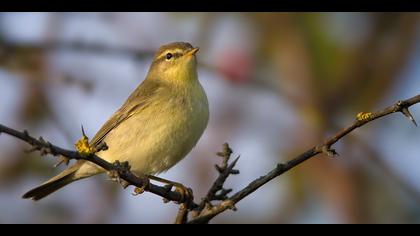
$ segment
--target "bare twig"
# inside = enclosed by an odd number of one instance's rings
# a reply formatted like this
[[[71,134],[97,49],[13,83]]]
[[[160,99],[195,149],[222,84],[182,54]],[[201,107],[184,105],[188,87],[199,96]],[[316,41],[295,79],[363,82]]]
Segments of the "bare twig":
[[[218,152],[217,155],[223,158],[222,165],[215,165],[216,170],[219,172],[219,175],[200,204],[199,210],[202,210],[206,204],[210,204],[213,200],[226,200],[228,195],[233,189],[224,189],[223,185],[227,179],[231,174],[239,174],[239,170],[233,169],[239,159],[239,155],[230,165],[228,162],[232,153],[232,151],[227,143],[224,143],[222,152]],[[217,193],[220,191],[218,195]]]
[[[291,160],[283,164],[281,163],[277,164],[275,168],[265,175],[253,181],[244,188],[237,192],[227,199],[223,201],[218,205],[205,210],[198,216],[188,222],[189,223],[206,223],[214,217],[228,209],[234,209],[236,203],[237,203],[255,191],[268,182],[300,164],[308,159],[321,153],[324,153],[328,155],[333,155],[338,154],[330,147],[339,140],[350,133],[357,128],[379,118],[393,113],[400,112],[409,118],[409,120],[415,123],[413,116],[407,116],[408,108],[413,105],[420,102],[420,94],[406,100],[396,102],[396,103],[378,112],[370,113],[362,119],[357,119],[351,125],[325,141],[321,145],[315,146]]]
[[[185,224],[187,222],[188,218],[187,218],[189,210],[188,212],[188,210],[187,203],[182,203],[179,205],[179,209],[176,217],[175,224]]]

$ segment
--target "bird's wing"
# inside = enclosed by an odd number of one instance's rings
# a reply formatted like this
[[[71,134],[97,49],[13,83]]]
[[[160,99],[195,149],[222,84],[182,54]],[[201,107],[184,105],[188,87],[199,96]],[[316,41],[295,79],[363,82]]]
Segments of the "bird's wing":
[[[103,141],[107,134],[119,125],[124,121],[141,110],[148,106],[148,105],[152,99],[150,99],[163,84],[156,80],[147,79],[143,81],[129,97],[119,110],[117,110],[101,128],[96,134],[90,142],[90,146],[94,147],[98,145]]]

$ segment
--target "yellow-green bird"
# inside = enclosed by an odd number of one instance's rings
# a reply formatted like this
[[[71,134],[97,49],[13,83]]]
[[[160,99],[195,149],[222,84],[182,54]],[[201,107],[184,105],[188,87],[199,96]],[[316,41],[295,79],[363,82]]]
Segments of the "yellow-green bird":
[[[190,43],[182,42],[175,42],[160,47],[156,53],[145,80],[135,89],[125,102],[109,119],[96,134],[90,143],[91,148],[102,142],[107,144],[109,150],[97,152],[98,156],[112,163],[117,160],[121,162],[128,161],[134,174],[139,175],[156,175],[169,169],[186,156],[196,144],[207,126],[209,117],[209,108],[206,94],[198,80],[196,54],[199,48],[194,48]],[[80,160],[40,186],[27,192],[23,197],[38,200],[42,198],[72,182],[105,172],[102,168],[88,161]]]

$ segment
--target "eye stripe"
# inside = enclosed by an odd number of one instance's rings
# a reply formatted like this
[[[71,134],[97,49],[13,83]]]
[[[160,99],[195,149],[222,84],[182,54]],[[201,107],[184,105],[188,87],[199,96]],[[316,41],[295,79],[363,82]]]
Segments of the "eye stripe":
[[[181,49],[173,49],[169,50],[166,50],[161,53],[160,54],[157,58],[158,60],[162,58],[166,58],[166,56],[169,52],[170,53],[175,57],[179,57],[183,55],[183,50]]]
[[[162,54],[158,57],[156,61],[167,60],[167,54],[170,53],[172,54],[172,58],[170,59],[177,58],[178,58],[182,56],[183,54],[184,53],[174,52],[176,53],[170,52],[169,51],[167,52]]]
[[[177,58],[183,55],[182,53],[177,53],[179,52],[171,54],[173,55],[173,57]]]

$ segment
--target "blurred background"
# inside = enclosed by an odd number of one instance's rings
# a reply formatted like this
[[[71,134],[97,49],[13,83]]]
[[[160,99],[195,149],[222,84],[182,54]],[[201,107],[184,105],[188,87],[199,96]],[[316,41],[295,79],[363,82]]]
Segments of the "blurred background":
[[[237,166],[241,174],[230,177],[225,186],[238,190],[254,179],[272,169],[276,163],[289,160],[353,122],[357,113],[378,110],[399,100],[420,94],[420,29],[418,13],[1,13],[0,18],[0,123],[20,130],[27,129],[33,136],[40,136],[64,148],[73,148],[73,144],[81,135],[81,123],[90,138],[145,77],[154,52],[160,45],[175,41],[187,41],[200,48],[198,55],[200,80],[208,95],[210,106],[210,124],[196,147],[183,161],[161,176],[191,186],[198,201],[204,195],[217,175],[213,165],[221,160],[215,154],[226,141],[241,158]],[[238,212],[227,211],[214,219],[212,223],[420,223],[420,130],[400,114],[394,114],[369,124],[347,136],[334,146],[340,155],[335,158],[319,155],[269,183],[237,205]],[[52,168],[57,159],[50,156],[40,157],[39,153],[25,153],[29,146],[7,135],[0,135],[0,223],[172,223],[178,207],[173,203],[163,204],[161,197],[147,193],[137,196],[130,195],[132,188],[124,190],[105,176],[98,176],[75,183],[39,202],[20,199],[22,194],[59,172],[64,167]],[[420,121],[420,104],[411,108],[414,116]]]

